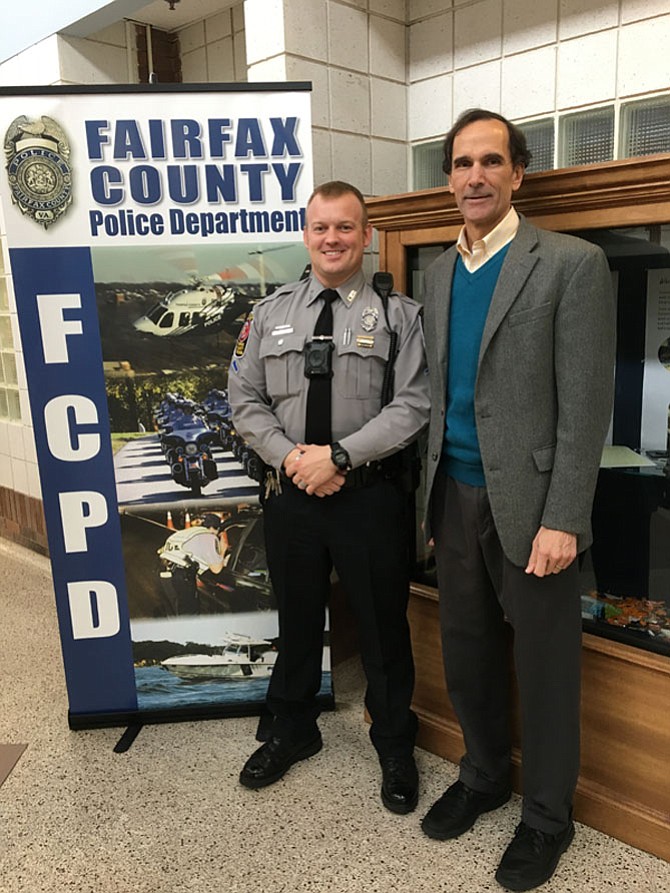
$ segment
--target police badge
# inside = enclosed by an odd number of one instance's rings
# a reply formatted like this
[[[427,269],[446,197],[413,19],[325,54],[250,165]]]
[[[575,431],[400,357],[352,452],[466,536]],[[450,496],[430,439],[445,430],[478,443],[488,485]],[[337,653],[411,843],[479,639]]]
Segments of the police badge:
[[[13,200],[23,214],[31,217],[46,229],[61,217],[72,202],[72,172],[69,164],[70,148],[66,135],[61,126],[51,118],[43,116],[38,120],[31,120],[25,116],[19,116],[11,123],[5,135],[4,147],[7,160],[7,172]]]
[[[379,312],[377,308],[373,307],[367,307],[362,311],[361,318],[361,328],[366,332],[370,332],[374,331],[377,325],[379,317]]]

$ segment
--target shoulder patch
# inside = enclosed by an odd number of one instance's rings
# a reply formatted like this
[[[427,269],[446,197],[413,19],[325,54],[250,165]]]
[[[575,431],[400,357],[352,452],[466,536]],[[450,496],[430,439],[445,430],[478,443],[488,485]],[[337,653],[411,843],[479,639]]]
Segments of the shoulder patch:
[[[245,352],[254,316],[254,312],[252,309],[248,314],[243,324],[237,339],[233,353],[233,356],[236,360],[242,358]]]

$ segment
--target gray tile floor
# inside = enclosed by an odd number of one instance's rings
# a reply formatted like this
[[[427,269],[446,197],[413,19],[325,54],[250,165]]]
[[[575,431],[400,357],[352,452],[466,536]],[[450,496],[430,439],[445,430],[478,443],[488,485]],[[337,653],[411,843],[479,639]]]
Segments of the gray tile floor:
[[[519,798],[495,813],[482,817],[473,830],[456,841],[441,843],[423,837],[418,823],[423,812],[456,776],[455,767],[424,751],[417,752],[422,782],[420,810],[403,818],[384,811],[378,798],[379,771],[362,716],[362,679],[355,659],[339,667],[335,679],[339,709],[322,717],[324,751],[292,769],[285,779],[264,791],[247,791],[236,781],[240,766],[254,745],[255,718],[146,726],[125,755],[112,752],[122,730],[68,731],[67,705],[48,561],[0,540],[0,743],[29,745],[0,790],[0,893],[256,893],[389,893],[396,890],[411,893],[476,893],[500,890],[493,877],[497,862],[518,820]],[[575,841],[544,893],[575,893],[603,891],[658,893],[670,891],[670,864],[579,825]]]

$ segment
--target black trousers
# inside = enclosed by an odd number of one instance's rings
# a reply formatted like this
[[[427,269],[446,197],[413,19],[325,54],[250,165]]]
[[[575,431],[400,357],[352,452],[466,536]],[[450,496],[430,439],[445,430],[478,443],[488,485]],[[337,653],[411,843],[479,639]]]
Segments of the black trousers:
[[[273,715],[275,732],[300,738],[314,735],[319,712],[315,699],[320,687],[325,612],[330,590],[330,573],[334,566],[357,618],[362,661],[367,680],[365,703],[372,720],[370,737],[380,757],[409,755],[413,751],[417,722],[410,708],[415,679],[408,623],[406,616],[409,588],[408,498],[394,481],[380,480],[358,489],[345,489],[329,497],[309,496],[292,484],[284,483],[281,494],[273,494],[264,501],[264,526],[269,570],[278,605],[279,621],[279,654],[268,688],[267,705]]]
[[[553,834],[563,829],[570,819],[579,766],[580,665],[581,659],[581,610],[577,583],[578,561],[560,573],[539,578],[512,564],[504,554],[496,531],[485,488],[471,487],[438,473],[432,499],[432,528],[435,536],[444,665],[449,694],[464,735],[466,751],[460,765],[460,779],[471,788],[484,792],[497,792],[510,786],[510,638],[512,645],[521,709],[523,785],[523,820],[531,826]]]
[[[194,566],[186,568],[177,567],[173,568],[171,581],[173,590],[175,594],[175,614],[182,615],[199,614],[200,608],[197,585],[197,568]]]

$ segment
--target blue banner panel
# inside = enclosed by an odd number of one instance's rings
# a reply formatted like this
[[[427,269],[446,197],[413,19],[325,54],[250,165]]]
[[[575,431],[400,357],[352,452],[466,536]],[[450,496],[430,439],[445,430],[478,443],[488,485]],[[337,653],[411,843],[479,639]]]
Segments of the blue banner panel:
[[[94,281],[89,248],[11,248],[10,255],[44,503],[69,701],[71,714],[134,711],[137,707],[126,585]]]

